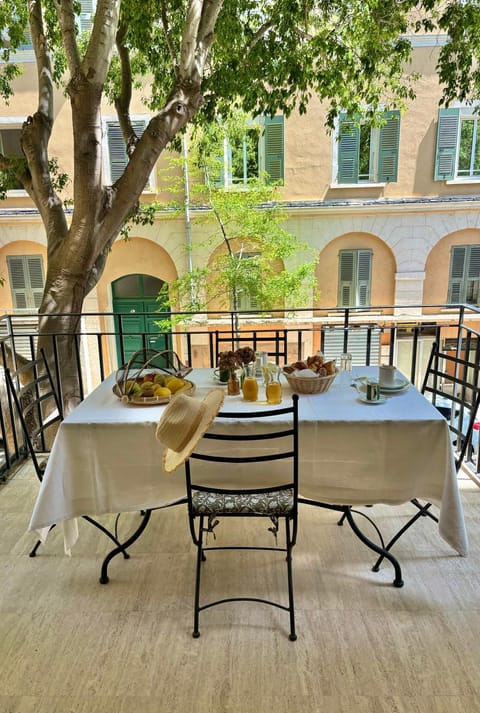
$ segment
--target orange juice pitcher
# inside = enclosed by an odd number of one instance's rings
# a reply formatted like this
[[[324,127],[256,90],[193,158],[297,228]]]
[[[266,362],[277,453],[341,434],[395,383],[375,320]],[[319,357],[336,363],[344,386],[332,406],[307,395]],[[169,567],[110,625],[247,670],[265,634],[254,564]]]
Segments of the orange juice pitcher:
[[[242,387],[243,397],[246,401],[257,401],[258,397],[258,382],[255,376],[255,365],[248,365],[245,367],[244,374],[243,383]]]
[[[282,400],[282,386],[280,380],[280,370],[272,365],[271,365],[264,370],[266,399],[268,403],[273,405],[280,404]]]

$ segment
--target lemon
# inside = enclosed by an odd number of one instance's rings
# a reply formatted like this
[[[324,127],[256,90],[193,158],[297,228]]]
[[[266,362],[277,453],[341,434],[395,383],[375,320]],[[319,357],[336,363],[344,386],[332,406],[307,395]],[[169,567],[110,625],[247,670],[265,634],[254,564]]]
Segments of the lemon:
[[[170,389],[166,387],[159,385],[157,386],[156,386],[154,390],[153,395],[159,398],[168,398],[170,397],[172,393]]]
[[[179,390],[185,386],[185,381],[182,379],[177,378],[179,377],[172,377],[174,376],[167,378],[165,385],[172,393],[175,393]]]

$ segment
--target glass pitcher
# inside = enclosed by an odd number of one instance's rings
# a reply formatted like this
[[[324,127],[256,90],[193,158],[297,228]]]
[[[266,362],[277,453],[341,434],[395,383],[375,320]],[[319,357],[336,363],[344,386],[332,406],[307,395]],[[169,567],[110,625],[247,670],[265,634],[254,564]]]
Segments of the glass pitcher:
[[[281,403],[282,399],[282,385],[280,381],[280,370],[277,368],[273,369],[264,370],[265,378],[265,391],[268,404],[276,405]]]
[[[249,364],[244,367],[244,375],[242,387],[243,397],[246,401],[257,401],[258,397],[258,382],[255,375],[255,364]]]

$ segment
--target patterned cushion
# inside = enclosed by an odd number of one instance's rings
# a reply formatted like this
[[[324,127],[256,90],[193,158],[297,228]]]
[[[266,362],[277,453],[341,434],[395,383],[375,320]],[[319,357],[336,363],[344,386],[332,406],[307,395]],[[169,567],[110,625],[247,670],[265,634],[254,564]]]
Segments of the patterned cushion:
[[[293,510],[294,500],[292,488],[265,493],[227,493],[194,491],[192,495],[193,512],[200,515],[244,513],[263,515],[287,515]]]

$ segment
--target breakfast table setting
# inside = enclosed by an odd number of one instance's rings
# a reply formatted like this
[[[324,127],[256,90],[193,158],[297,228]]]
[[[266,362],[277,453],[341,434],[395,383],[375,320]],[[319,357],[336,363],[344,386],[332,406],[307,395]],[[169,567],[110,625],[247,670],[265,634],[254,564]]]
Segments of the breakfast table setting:
[[[232,428],[246,428],[256,433],[260,425],[255,419],[255,410],[268,407],[276,421],[275,411],[296,391],[299,395],[299,493],[303,503],[359,506],[380,503],[394,506],[420,497],[439,506],[438,531],[442,538],[460,555],[467,555],[468,543],[448,426],[444,418],[426,398],[394,367],[352,366],[346,359],[340,372],[334,364],[331,374],[317,373],[317,378],[329,380],[328,388],[315,392],[314,377],[303,374],[309,367],[298,369],[298,363],[281,375],[281,400],[278,406],[268,402],[266,392],[269,377],[259,378],[256,401],[245,400],[242,392],[228,396],[228,384],[215,369],[190,369],[180,377],[184,382],[182,389],[193,398],[201,399],[213,389],[221,389],[225,393],[222,409],[233,413],[248,410],[252,418],[232,422]],[[118,373],[109,376],[62,422],[51,452],[29,526],[45,540],[52,525],[63,525],[65,552],[70,553],[78,538],[77,518],[83,515],[149,511],[185,502],[185,482],[183,471],[164,473],[161,466],[163,449],[155,437],[156,428],[169,399],[136,395],[137,403],[125,393],[128,374],[123,373],[119,388]],[[255,487],[268,486],[268,474],[260,465],[241,471],[223,473],[220,486],[229,487],[239,478]],[[295,385],[295,378],[312,384]],[[273,364],[276,380],[280,370]],[[210,427],[215,430],[215,420]]]

